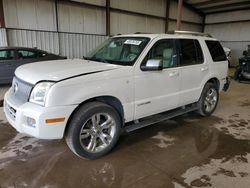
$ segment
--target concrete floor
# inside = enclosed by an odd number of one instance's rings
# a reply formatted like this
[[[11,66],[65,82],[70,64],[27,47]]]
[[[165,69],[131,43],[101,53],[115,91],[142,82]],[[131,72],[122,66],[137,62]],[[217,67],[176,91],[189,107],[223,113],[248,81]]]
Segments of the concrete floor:
[[[196,187],[212,187],[221,188],[226,187],[249,188],[250,182],[250,85],[232,82],[229,92],[225,93],[221,93],[219,105],[213,116],[204,118],[192,113],[161,123],[122,136],[114,150],[108,155],[98,160],[92,161],[80,159],[73,154],[68,148],[63,140],[59,141],[46,141],[28,137],[17,133],[6,121],[3,116],[1,108],[0,117],[0,187],[27,187],[31,188],[46,187],[99,187],[103,188],[108,187],[141,187],[145,188],[150,187],[165,187],[169,188]]]

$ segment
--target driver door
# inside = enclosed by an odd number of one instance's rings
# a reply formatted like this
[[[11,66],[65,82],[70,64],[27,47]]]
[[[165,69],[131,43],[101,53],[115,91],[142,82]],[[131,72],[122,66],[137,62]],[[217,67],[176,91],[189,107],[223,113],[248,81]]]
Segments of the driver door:
[[[175,39],[163,39],[157,41],[150,50],[144,59],[142,65],[146,63],[149,59],[158,59],[162,60],[163,64],[163,70],[155,71],[144,71],[140,70],[135,73],[135,119],[137,119],[162,112],[178,107],[179,103],[180,80],[180,74],[178,66],[178,59],[176,47],[175,43]]]

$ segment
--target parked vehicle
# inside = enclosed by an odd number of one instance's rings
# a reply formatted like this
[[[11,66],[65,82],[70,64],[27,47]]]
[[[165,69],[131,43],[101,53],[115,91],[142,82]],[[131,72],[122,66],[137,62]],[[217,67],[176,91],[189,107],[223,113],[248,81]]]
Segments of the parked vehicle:
[[[84,60],[64,60],[65,63],[56,62],[52,64],[47,62],[25,65],[18,68],[15,73],[12,88],[5,94],[4,111],[9,122],[18,131],[42,139],[60,139],[65,138],[70,149],[78,156],[90,159],[95,159],[106,154],[114,147],[118,140],[122,130],[129,132],[191,111],[196,111],[203,116],[208,116],[213,113],[217,105],[220,91],[229,89],[229,81],[227,77],[228,63],[224,50],[217,40],[204,34],[192,32],[174,32],[174,34],[143,34],[121,35],[110,38],[86,56]]]
[[[244,80],[250,80],[250,56],[247,51],[244,51],[243,53],[243,57],[239,58],[239,67],[236,69],[234,77],[236,81],[237,80],[241,81]]]
[[[226,54],[228,61],[228,67],[231,67],[231,58],[232,60],[231,53],[231,49],[226,47],[223,47],[224,50]]]
[[[41,61],[51,60],[66,59],[66,57],[61,56],[46,52],[35,48],[15,47],[0,47],[0,84],[7,84],[11,83],[14,76],[14,73],[17,67],[18,67],[25,64],[30,63]]]

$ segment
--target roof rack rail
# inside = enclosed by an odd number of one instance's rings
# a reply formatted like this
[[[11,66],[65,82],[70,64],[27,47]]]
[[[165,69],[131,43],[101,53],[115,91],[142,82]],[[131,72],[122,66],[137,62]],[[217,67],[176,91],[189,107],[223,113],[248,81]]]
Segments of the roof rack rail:
[[[172,31],[168,31],[167,34],[182,34],[187,35],[202,36],[207,37],[211,37],[213,36],[207,33],[196,32],[190,31],[184,31],[174,30]]]
[[[153,33],[141,32],[136,32],[133,34],[151,34]]]

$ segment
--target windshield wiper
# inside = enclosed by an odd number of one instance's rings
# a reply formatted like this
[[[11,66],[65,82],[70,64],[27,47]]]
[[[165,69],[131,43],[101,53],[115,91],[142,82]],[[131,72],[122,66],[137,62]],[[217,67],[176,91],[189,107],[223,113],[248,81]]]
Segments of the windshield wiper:
[[[103,58],[99,58],[91,57],[93,58],[87,57],[82,57],[86,60],[88,60],[101,62],[106,63],[111,63],[109,61]]]
[[[105,63],[109,63],[106,59],[102,58],[94,58],[94,60]]]

